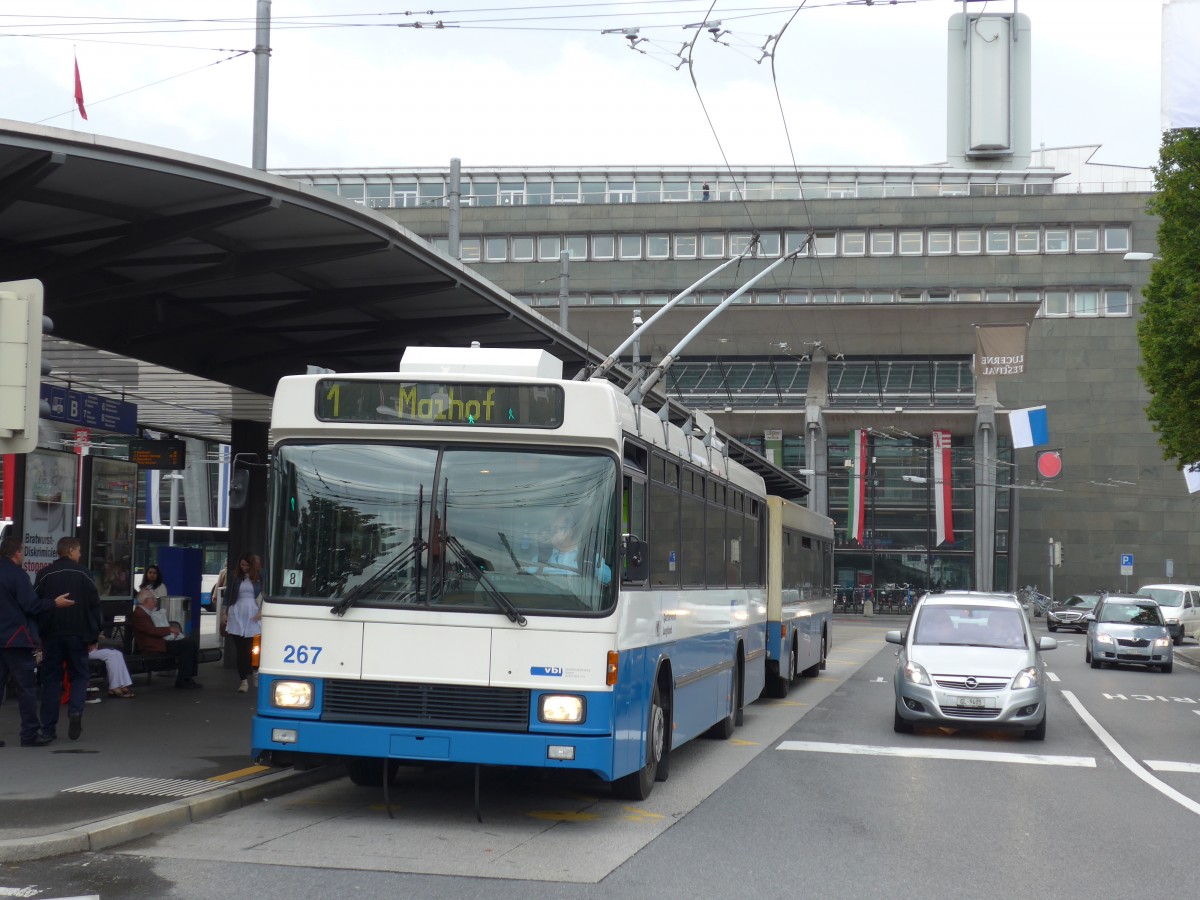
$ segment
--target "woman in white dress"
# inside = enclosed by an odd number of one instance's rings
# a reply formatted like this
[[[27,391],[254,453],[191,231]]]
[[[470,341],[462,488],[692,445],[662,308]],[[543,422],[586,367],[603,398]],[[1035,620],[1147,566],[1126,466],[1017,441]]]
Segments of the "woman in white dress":
[[[225,592],[226,604],[222,612],[222,622],[226,633],[234,642],[236,653],[236,662],[240,681],[238,692],[246,692],[249,688],[249,680],[253,672],[252,650],[254,637],[261,633],[261,616],[260,599],[262,592],[261,565],[257,555],[245,552],[239,560],[237,567],[228,581]]]

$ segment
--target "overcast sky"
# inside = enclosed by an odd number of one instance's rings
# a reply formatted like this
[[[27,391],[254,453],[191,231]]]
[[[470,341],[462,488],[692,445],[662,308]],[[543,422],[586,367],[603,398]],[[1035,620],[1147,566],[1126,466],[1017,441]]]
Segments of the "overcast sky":
[[[375,0],[273,0],[268,167],[438,167],[459,156],[465,166],[514,165],[733,165],[922,164],[945,159],[947,19],[963,7],[957,0],[810,2],[803,8],[743,0],[594,3],[527,1],[520,3],[443,2],[416,16],[394,12],[400,4]],[[254,0],[10,0],[0,7],[0,117],[128,139],[248,165],[251,159],[254,61]],[[1032,148],[1102,144],[1097,162],[1144,166],[1155,163],[1160,143],[1160,0],[1019,0],[1018,10],[1031,20],[1033,73]],[[74,112],[72,55],[78,56],[88,121]],[[971,10],[1012,11],[1012,0],[970,3]],[[719,43],[704,29],[684,26],[720,20]],[[637,27],[636,46],[622,32]]]

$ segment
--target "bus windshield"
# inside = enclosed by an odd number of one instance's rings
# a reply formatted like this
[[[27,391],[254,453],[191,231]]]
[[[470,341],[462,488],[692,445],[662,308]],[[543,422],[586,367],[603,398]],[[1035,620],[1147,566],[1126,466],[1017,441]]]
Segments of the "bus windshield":
[[[615,458],[597,452],[557,453],[520,449],[471,446],[289,443],[277,446],[273,460],[273,510],[269,593],[272,599],[335,604],[335,612],[354,607],[425,607],[438,610],[547,613],[603,613],[614,607],[620,568],[616,549],[617,465]]]

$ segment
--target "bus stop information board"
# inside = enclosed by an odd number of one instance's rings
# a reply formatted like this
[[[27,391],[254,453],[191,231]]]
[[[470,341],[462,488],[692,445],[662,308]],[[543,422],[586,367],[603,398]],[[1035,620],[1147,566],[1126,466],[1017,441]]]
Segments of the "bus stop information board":
[[[185,464],[185,442],[181,440],[149,440],[135,439],[130,442],[129,451],[130,461],[135,462],[139,468],[173,470],[183,469]]]

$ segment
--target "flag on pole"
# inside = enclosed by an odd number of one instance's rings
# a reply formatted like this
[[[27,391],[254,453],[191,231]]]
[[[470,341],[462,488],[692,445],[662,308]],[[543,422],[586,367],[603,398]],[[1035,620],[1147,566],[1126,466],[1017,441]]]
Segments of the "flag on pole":
[[[74,92],[74,98],[80,114],[85,121],[88,117],[85,107],[80,74],[77,58],[76,57],[74,67],[74,75],[75,79]]]
[[[865,521],[865,508],[867,465],[867,431],[862,429],[852,430],[850,437],[849,458],[852,464],[850,475],[848,511],[847,539],[864,545]]]
[[[1198,462],[1184,467],[1185,480],[1189,493],[1195,493],[1200,491],[1200,462]]]
[[[954,540],[952,501],[952,481],[951,432],[943,430],[933,431],[932,487],[935,507],[936,535],[935,547]]]
[[[1049,444],[1047,409],[1045,405],[1036,407],[1014,410],[1008,413],[1014,449],[1042,446]]]

